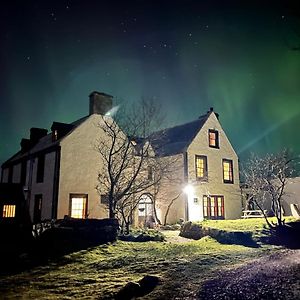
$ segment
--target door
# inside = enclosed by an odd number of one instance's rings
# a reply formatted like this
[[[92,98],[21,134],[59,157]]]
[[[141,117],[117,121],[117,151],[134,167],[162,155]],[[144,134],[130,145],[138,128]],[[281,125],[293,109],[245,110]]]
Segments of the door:
[[[224,219],[225,215],[224,206],[224,196],[210,195],[212,196],[203,196],[203,215],[205,219]]]
[[[140,198],[138,206],[138,222],[139,226],[143,227],[147,227],[152,228],[154,225],[155,220],[154,218],[153,203],[152,199],[149,194],[145,194],[140,197]]]

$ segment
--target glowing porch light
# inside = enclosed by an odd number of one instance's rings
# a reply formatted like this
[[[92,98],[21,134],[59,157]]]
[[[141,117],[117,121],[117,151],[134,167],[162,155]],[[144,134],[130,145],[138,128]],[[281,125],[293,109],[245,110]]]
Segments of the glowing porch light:
[[[194,193],[194,187],[191,185],[189,184],[185,186],[183,190],[185,194],[186,193],[188,196],[192,196]]]

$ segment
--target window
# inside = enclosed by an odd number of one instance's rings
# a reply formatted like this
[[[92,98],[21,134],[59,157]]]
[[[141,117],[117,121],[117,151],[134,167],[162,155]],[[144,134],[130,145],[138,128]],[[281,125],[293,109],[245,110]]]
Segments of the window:
[[[200,156],[196,155],[196,163],[195,161],[196,167],[196,179],[199,180],[207,180],[207,157],[205,156]]]
[[[233,183],[233,161],[228,159],[223,159],[223,175],[224,183]]]
[[[85,194],[71,194],[70,197],[70,209],[69,213],[72,218],[74,218],[83,219],[87,217],[87,206],[88,202],[87,195]]]
[[[152,166],[148,166],[148,179],[149,181],[153,180],[153,170]]]
[[[37,180],[36,178],[37,183],[40,183],[44,181],[44,176],[45,160],[45,155],[43,154],[44,155],[40,155],[38,156],[37,171]]]
[[[54,142],[58,140],[58,131],[57,130],[53,130],[52,133],[52,141]]]
[[[209,129],[208,137],[209,139],[209,147],[215,148],[219,148],[219,134],[217,130]]]
[[[141,196],[140,199],[138,206],[138,215],[139,217],[143,217],[152,216],[153,214],[153,205],[152,200],[150,196],[146,194],[145,194]]]
[[[8,173],[8,183],[12,183],[13,177],[13,166],[9,166]]]
[[[100,203],[103,204],[108,205],[109,203],[109,198],[108,194],[104,194],[106,195],[100,195]]]
[[[224,197],[222,196],[203,196],[203,214],[204,218],[209,219],[224,219],[225,214],[224,207]]]
[[[193,198],[193,201],[195,205],[198,205],[199,203],[198,198]]]
[[[25,185],[26,181],[26,173],[27,165],[27,161],[22,161],[21,166],[21,172],[20,183],[23,185]]]
[[[4,205],[3,208],[3,215],[2,213],[3,218],[14,218],[15,216],[16,209],[16,205]]]

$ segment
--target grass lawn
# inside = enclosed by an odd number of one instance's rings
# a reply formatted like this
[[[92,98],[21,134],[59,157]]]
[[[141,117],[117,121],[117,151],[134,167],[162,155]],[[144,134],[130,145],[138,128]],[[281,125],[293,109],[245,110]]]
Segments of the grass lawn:
[[[205,280],[213,278],[221,268],[226,269],[258,257],[264,254],[280,248],[265,245],[259,248],[250,248],[242,246],[221,244],[209,237],[205,237],[200,240],[187,242],[155,242],[137,243],[119,241],[113,244],[99,246],[65,256],[44,266],[37,267],[29,271],[14,275],[0,277],[0,290],[1,298],[8,299],[14,299],[18,298],[27,299],[111,299],[113,295],[117,291],[129,281],[138,281],[146,274],[160,276],[161,284],[151,293],[142,299],[171,299],[177,297],[177,299],[184,299],[194,296]],[[263,226],[260,219],[250,220],[224,221],[205,221],[205,225],[224,229],[236,230],[259,231]]]

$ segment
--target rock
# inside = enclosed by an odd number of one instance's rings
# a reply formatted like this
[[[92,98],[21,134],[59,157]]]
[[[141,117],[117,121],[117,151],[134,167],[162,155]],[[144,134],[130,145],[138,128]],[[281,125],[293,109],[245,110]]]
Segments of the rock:
[[[150,292],[154,290],[154,289],[158,284],[160,280],[159,281],[159,277],[151,275],[146,275],[139,281],[140,291],[140,292],[139,296],[143,296],[150,293]]]
[[[115,300],[128,300],[135,299],[141,292],[141,288],[139,284],[137,283],[132,282],[128,282],[115,296]]]
[[[132,282],[127,283],[115,296],[114,300],[130,300],[147,295],[148,294],[158,285],[159,281],[159,277],[150,275],[145,275],[138,283]]]

